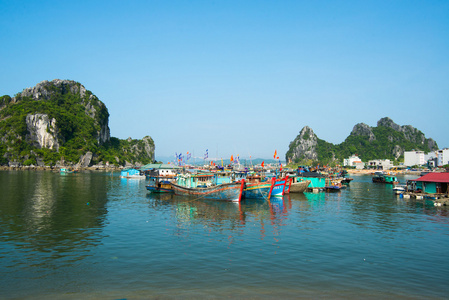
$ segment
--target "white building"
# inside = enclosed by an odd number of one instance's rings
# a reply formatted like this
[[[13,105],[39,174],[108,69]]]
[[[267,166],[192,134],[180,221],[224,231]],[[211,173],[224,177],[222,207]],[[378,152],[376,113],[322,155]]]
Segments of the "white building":
[[[356,155],[353,154],[352,156],[347,159],[344,159],[343,164],[343,166],[356,166],[356,163],[360,163],[362,162],[360,158]]]
[[[431,152],[426,154],[422,151],[404,151],[404,165],[408,167],[416,165],[426,165],[428,161],[434,161],[436,158],[436,163],[439,168],[444,165],[449,164],[449,147],[444,149]]]
[[[446,148],[442,150],[438,150],[436,151],[437,163],[438,167],[449,164],[449,148]]]
[[[393,165],[389,159],[384,159],[386,160],[370,160],[368,163],[368,167],[370,168],[387,170],[393,167]]]
[[[404,154],[404,165],[408,167],[418,165],[423,165],[427,162],[424,151],[405,151]]]

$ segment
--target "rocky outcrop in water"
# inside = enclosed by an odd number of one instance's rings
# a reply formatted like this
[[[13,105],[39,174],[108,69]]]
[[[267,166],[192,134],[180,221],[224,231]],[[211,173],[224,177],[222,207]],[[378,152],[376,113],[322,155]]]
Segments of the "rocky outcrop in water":
[[[12,98],[7,95],[0,97],[0,165],[19,166],[69,166],[88,167],[92,165],[124,165],[128,162],[133,165],[150,163],[154,161],[154,141],[148,136],[141,140],[128,141],[111,138],[108,124],[109,114],[105,104],[82,85],[76,81],[55,79],[51,81],[42,81],[33,87],[25,89]]]

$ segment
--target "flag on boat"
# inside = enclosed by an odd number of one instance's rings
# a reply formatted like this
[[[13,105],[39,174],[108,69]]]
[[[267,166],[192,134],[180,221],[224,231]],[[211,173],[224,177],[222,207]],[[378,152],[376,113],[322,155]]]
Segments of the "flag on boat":
[[[274,159],[276,159],[277,154],[277,150],[275,150],[274,155]]]
[[[206,152],[204,156],[204,159],[207,159],[208,157],[208,149],[206,149]]]
[[[230,160],[232,163],[234,161],[233,156],[232,154]]]
[[[262,167],[264,167],[264,160],[261,164]]]
[[[191,153],[189,152],[187,152],[187,155],[186,160],[189,160],[191,157]]]

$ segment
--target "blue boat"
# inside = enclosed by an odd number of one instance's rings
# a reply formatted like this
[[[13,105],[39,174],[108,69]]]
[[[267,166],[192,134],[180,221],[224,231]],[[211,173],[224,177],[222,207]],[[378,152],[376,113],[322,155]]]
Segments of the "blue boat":
[[[252,183],[247,183],[244,190],[244,197],[250,199],[255,199],[262,198],[268,200],[269,200],[271,195],[270,193],[271,189],[272,191],[273,183],[269,182],[254,182]]]
[[[277,196],[281,197],[283,196],[285,192],[285,188],[287,184],[288,180],[288,176],[287,176],[284,178],[278,179],[272,178],[275,182],[270,193],[271,196]]]

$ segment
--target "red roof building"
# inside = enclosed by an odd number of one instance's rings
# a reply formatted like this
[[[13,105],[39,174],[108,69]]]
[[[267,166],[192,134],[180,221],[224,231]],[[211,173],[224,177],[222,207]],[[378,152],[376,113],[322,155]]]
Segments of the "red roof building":
[[[415,190],[420,190],[425,193],[432,194],[448,194],[449,190],[449,172],[440,173],[436,172],[432,172],[425,175],[417,179],[411,180],[411,181],[415,182],[414,187],[415,185]]]
[[[427,182],[432,182],[445,183],[449,183],[449,173],[447,172],[442,173],[436,172],[431,172],[417,179],[416,179],[412,181]]]

